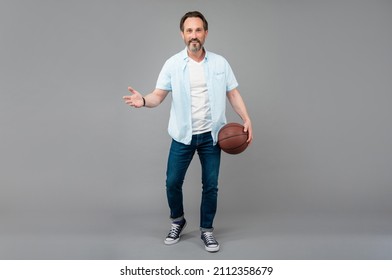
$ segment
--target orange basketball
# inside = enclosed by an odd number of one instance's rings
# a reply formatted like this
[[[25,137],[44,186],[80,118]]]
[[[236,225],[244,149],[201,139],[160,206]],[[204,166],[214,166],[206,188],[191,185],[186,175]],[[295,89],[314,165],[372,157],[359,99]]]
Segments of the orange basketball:
[[[244,131],[244,126],[240,124],[236,123],[229,123],[222,127],[218,134],[218,143],[221,149],[225,152],[231,154],[238,154],[242,152],[246,149],[248,145],[247,141],[248,137],[248,133]]]

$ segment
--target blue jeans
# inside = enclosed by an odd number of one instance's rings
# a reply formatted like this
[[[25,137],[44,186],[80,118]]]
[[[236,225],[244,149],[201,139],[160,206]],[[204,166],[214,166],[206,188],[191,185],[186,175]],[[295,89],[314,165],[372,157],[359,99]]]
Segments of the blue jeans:
[[[190,145],[186,145],[173,140],[171,145],[167,167],[166,189],[168,202],[170,210],[170,218],[175,219],[184,216],[183,199],[183,195],[182,188],[186,172],[195,153],[197,151],[200,159],[202,172],[202,197],[200,209],[200,228],[203,230],[213,230],[213,222],[217,208],[218,182],[219,171],[220,165],[221,151],[218,145],[213,146],[213,140],[210,132],[205,133],[192,136],[192,140]]]

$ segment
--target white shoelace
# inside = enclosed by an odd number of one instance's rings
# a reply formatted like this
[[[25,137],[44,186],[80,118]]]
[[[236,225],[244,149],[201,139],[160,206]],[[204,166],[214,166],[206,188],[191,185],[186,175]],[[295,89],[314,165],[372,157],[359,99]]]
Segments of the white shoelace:
[[[212,233],[213,232],[204,232],[203,234],[206,241],[207,245],[217,245],[217,241],[215,239]]]
[[[169,238],[174,238],[178,237],[179,229],[180,231],[181,226],[177,224],[173,224],[172,223],[171,228],[168,235]]]

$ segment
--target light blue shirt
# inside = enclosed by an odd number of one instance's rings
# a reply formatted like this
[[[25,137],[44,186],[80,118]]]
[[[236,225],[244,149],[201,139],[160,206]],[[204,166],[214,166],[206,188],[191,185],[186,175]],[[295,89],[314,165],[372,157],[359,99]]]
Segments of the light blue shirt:
[[[189,71],[187,64],[190,58],[188,57],[187,48],[186,48],[166,61],[160,73],[157,81],[156,88],[172,92],[172,100],[168,130],[169,135],[175,140],[187,145],[191,143],[192,135],[191,98]],[[210,52],[206,51],[204,67],[204,72],[207,85],[210,105],[211,109],[212,127],[211,131],[214,143],[214,146],[217,142],[217,138],[220,128],[226,124],[226,117],[225,113],[226,107],[226,93],[238,87],[238,83],[230,66],[224,57]]]

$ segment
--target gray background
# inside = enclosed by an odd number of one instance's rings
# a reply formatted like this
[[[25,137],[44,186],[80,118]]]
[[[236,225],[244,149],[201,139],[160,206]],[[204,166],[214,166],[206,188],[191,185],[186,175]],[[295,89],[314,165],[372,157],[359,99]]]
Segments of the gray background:
[[[391,117],[392,91],[392,1],[345,0],[341,1],[222,1],[151,1],[42,1],[0,0],[0,259],[374,259],[392,259],[391,215],[392,181]],[[162,241],[169,227],[164,185],[166,160],[170,139],[166,132],[171,96],[157,109],[131,109],[121,101],[129,84],[145,94],[153,89],[159,72],[166,59],[184,48],[178,26],[179,19],[185,12],[196,9],[204,13],[211,25],[205,47],[228,58],[240,84],[240,89],[253,121],[255,142],[246,152],[237,156],[223,155],[220,183],[219,209],[216,220],[216,234],[223,247],[218,254],[206,254],[199,239],[200,167],[196,156],[189,170],[184,188],[186,211],[189,223],[182,242],[174,246],[165,246]],[[241,121],[228,106],[228,121]]]

